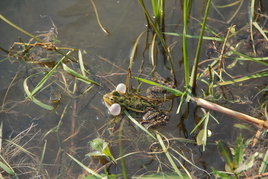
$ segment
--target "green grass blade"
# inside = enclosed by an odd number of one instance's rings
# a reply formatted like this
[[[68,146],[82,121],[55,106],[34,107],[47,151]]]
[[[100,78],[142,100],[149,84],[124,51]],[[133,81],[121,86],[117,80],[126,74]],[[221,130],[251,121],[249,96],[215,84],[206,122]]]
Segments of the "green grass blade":
[[[14,176],[15,174],[13,169],[8,167],[8,166],[3,163],[0,161],[0,168],[1,168],[10,175]]]
[[[207,142],[207,137],[210,137],[209,131],[207,125],[208,127],[209,117],[215,118],[211,115],[210,112],[207,112],[202,118],[191,132],[190,134],[192,134],[204,121],[203,128],[201,131],[200,130],[196,138],[197,145],[201,145],[202,143],[203,147],[203,151],[205,151],[206,146]],[[215,119],[214,119],[217,123],[219,122]]]
[[[207,115],[203,116],[196,126],[195,125],[194,129],[191,129],[193,130],[189,133],[191,134],[201,125],[206,118],[205,116]]]
[[[220,6],[218,5],[215,7],[220,8],[224,8],[231,7],[239,3],[240,2],[242,1],[240,0],[233,2],[229,4]]]
[[[156,26],[154,22],[148,12],[143,1],[144,0],[139,0],[139,2],[141,5],[148,20],[150,24],[148,25],[152,26],[153,29],[159,38],[163,46],[167,46],[165,44],[165,42],[161,33],[157,27]]]
[[[91,83],[95,84],[99,86],[101,86],[100,84],[83,76],[84,75],[81,75],[75,71],[73,70],[63,63],[62,62],[62,66],[65,71],[71,75],[75,77],[79,80],[84,82],[88,84],[92,84]]]
[[[265,33],[262,29],[257,22],[253,22],[253,24],[255,27],[261,34],[265,39],[267,42],[268,40],[268,39]]]
[[[46,42],[33,35],[17,26],[8,20],[3,16],[0,14],[0,19],[1,19],[6,22],[6,23],[10,25],[16,29],[29,36],[37,41],[42,43],[46,43]]]
[[[6,23],[10,25],[16,29],[29,36],[37,41],[41,43],[48,43],[44,41],[33,35],[19,27],[8,20],[3,16],[0,14],[0,19],[1,19],[6,22]],[[67,58],[71,60],[72,61],[76,61],[75,59],[65,54],[59,50],[58,49],[54,49],[55,51]]]
[[[156,136],[163,150],[171,165],[180,178],[184,179],[182,178],[184,178],[182,174],[179,170],[177,166],[173,160],[164,143],[160,135],[158,134],[160,133],[156,133]]]
[[[237,168],[238,168],[241,163],[242,165],[244,155],[244,151],[245,149],[243,139],[241,135],[237,138],[235,148],[234,163],[234,167]]]
[[[179,114],[184,101],[185,101],[185,98],[184,98],[186,94],[185,92],[181,97],[180,102],[177,109],[176,114]]]
[[[123,156],[123,147],[122,136],[123,136],[122,134],[125,120],[122,120],[121,125],[120,123],[119,137],[118,141],[119,147],[120,159],[122,171],[124,179],[127,179],[127,171],[125,163],[125,158],[121,156]],[[114,160],[115,162],[117,161],[115,160]]]
[[[6,141],[17,147],[21,150],[27,154],[31,155],[35,157],[38,157],[36,155],[27,150],[21,146],[12,141],[8,140]]]
[[[264,157],[260,168],[259,169],[259,173],[258,174],[260,175],[264,173],[266,171],[268,163],[268,150],[267,150]]]
[[[190,173],[184,165],[180,160],[170,153],[170,154],[174,160],[176,160],[184,171],[185,171],[188,176],[189,177],[183,176],[184,179],[189,179],[187,178],[192,179],[192,177]]]
[[[3,162],[0,161],[0,168],[1,168],[6,172],[11,175],[14,176],[15,179],[19,179],[18,178],[15,172],[5,159],[4,159],[2,155],[0,155],[0,159],[1,158]]]
[[[206,25],[208,15],[210,7],[211,1],[212,0],[208,0],[207,5],[205,12],[204,19],[202,25],[201,31],[200,33],[200,37],[198,43],[197,49],[196,51],[196,55],[194,60],[194,64],[192,68],[190,82],[190,83],[191,89],[190,87],[188,93],[188,94],[192,94],[192,90],[191,88],[195,88],[194,87],[196,83],[196,79],[198,66],[199,60],[202,44],[204,33]],[[186,101],[189,101],[189,97],[188,100]]]
[[[253,53],[256,54],[254,42],[254,37],[253,33],[254,35],[253,28],[253,23],[255,11],[255,5],[254,7],[255,3],[255,0],[252,0],[247,2],[251,3],[250,4],[250,24],[249,22],[250,30],[250,40],[253,42],[251,43],[252,47]]]
[[[1,121],[0,126],[0,155],[2,152],[2,146],[3,132],[3,121]]]
[[[268,66],[268,64],[259,60],[255,58],[253,58],[238,52],[234,50],[231,50],[232,52],[247,59],[258,63],[262,64],[266,66]]]
[[[215,41],[222,42],[224,41],[222,38],[212,37],[203,36],[203,40]],[[164,32],[164,34],[175,36],[183,36],[183,34],[174,33],[168,32]],[[186,34],[186,37],[189,38],[198,38],[196,39],[200,38],[200,36],[190,35]]]
[[[149,49],[149,56],[150,62],[154,68],[153,67],[152,72],[155,70],[156,66],[156,62],[155,53],[156,55],[155,50],[155,45],[157,44],[156,39],[156,34],[154,34],[152,40],[151,45]]]
[[[139,42],[141,37],[144,33],[143,31],[138,37],[135,42],[132,48],[130,56],[129,69],[132,70],[132,67],[134,60],[135,55],[137,48]]]
[[[208,132],[208,124],[210,113],[208,112],[204,117],[205,119],[203,127],[203,129],[204,132],[203,133],[202,140],[203,144],[202,142],[203,146],[203,151],[205,151],[206,146],[207,142]]]
[[[82,54],[81,50],[78,50],[78,59],[80,67],[81,72],[84,78],[85,76],[86,78],[86,70],[84,66],[82,55]]]
[[[45,76],[36,86],[28,96],[30,99],[32,98],[35,93],[41,89],[44,84],[49,78],[52,74],[58,67],[61,62],[66,58],[64,57],[51,69]],[[66,55],[68,55],[72,52],[70,50]]]
[[[234,57],[228,57],[228,59],[241,60],[247,61],[252,59],[243,58],[235,57]],[[263,57],[259,58],[251,58],[255,61],[261,61],[268,60],[268,57]]]
[[[75,158],[67,153],[68,156],[73,160],[80,166],[85,170],[91,174],[92,174],[97,177],[100,178],[104,178],[102,176],[97,173],[86,166]]]
[[[190,84],[190,80],[189,63],[188,56],[187,39],[187,32],[188,16],[189,0],[184,0],[183,7],[183,23],[184,21],[183,30],[183,52],[184,68],[185,81],[186,89],[188,90]]]
[[[221,155],[224,159],[228,166],[233,170],[233,157],[231,153],[230,149],[227,145],[227,144],[220,140],[217,143],[219,151]]]
[[[101,29],[104,33],[104,34],[108,36],[109,35],[111,34],[109,33],[108,30],[105,29],[102,25],[100,21],[97,9],[95,4],[93,0],[90,0],[93,6],[95,13],[97,21]]]
[[[41,175],[41,170],[43,161],[45,154],[47,142],[47,140],[45,140],[45,142],[42,153],[39,166],[38,169],[38,175]]]
[[[240,2],[239,6],[233,14],[231,18],[230,18],[227,22],[228,25],[237,15],[241,8],[244,1],[245,0],[240,0],[236,2]]]
[[[26,78],[23,83],[23,87],[25,92],[27,96],[27,98],[28,98],[33,102],[39,106],[45,109],[49,110],[53,110],[55,108],[51,106],[43,103],[35,98],[29,90],[27,83],[28,79],[33,76],[39,75],[40,73],[38,74],[34,74]]]
[[[152,7],[154,16],[157,17],[155,16],[159,16],[157,6],[157,1],[159,0],[151,0]]]
[[[133,77],[133,78],[149,84],[161,87],[165,89],[171,93],[177,96],[182,96],[184,93],[179,90],[171,88],[169,88],[165,86],[159,84],[152,81],[136,77]]]
[[[199,170],[203,171],[209,176],[211,175],[205,170],[201,168],[200,168],[194,164],[194,163],[187,159],[187,157],[186,157],[181,153],[177,150],[171,147],[170,149],[176,153],[184,160],[188,163],[193,166]],[[188,177],[193,178],[191,176]],[[189,173],[187,172],[186,172],[187,174]]]
[[[262,72],[255,74],[250,75],[239,78],[234,79],[229,81],[221,82],[218,83],[213,86],[214,87],[227,85],[236,83],[241,82],[243,82],[247,80],[258,78],[263,77],[267,77],[268,75],[268,71],[263,71],[265,72]]]
[[[176,81],[175,74],[174,66],[171,54],[169,49],[162,34],[162,31],[160,31],[160,28],[156,26],[156,25],[149,14],[146,8],[143,0],[138,0],[141,6],[142,7],[148,22],[148,25],[152,27],[152,28],[157,35],[165,51],[165,53],[167,56],[167,58],[170,64],[171,70],[172,75],[173,73],[174,81]],[[163,11],[164,4],[164,0],[163,3],[161,4],[162,8],[161,6],[162,11]],[[161,12],[161,13],[165,13],[163,12]]]
[[[125,109],[124,112],[127,116],[132,122],[146,133],[151,137],[156,140],[156,138],[152,135],[154,134],[152,134],[138,122],[136,122],[138,121],[131,117],[131,116]]]
[[[212,1],[211,4],[214,9],[222,18],[222,19],[226,19],[225,18],[220,11],[219,12],[217,5],[216,7]]]

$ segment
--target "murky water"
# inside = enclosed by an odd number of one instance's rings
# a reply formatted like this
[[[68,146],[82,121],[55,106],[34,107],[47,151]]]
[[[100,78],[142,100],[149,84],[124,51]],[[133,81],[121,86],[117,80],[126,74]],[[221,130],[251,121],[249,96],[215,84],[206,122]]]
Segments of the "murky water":
[[[28,149],[39,156],[46,141],[47,145],[43,167],[51,178],[63,178],[67,176],[74,179],[83,173],[78,165],[71,162],[64,152],[71,153],[80,161],[94,170],[102,166],[98,161],[85,156],[91,149],[88,142],[97,137],[103,138],[110,143],[111,150],[115,158],[119,157],[118,131],[120,127],[120,120],[115,123],[110,122],[112,118],[108,113],[102,101],[102,96],[113,90],[118,83],[125,82],[129,65],[130,54],[137,37],[142,34],[139,42],[132,69],[132,75],[144,77],[153,69],[150,60],[150,53],[152,34],[147,31],[145,16],[138,1],[99,0],[95,2],[100,20],[104,28],[109,31],[110,35],[105,35],[98,24],[94,10],[90,0],[66,1],[67,0],[47,1],[12,0],[8,2],[0,1],[0,13],[10,21],[27,31],[35,35],[46,34],[52,27],[58,38],[60,47],[78,48],[86,52],[83,56],[85,67],[90,73],[89,78],[98,82],[103,86],[95,86],[85,94],[80,94],[90,86],[80,82],[75,81],[73,77],[59,70],[47,83],[51,85],[39,93],[36,97],[46,103],[51,103],[51,98],[61,99],[55,111],[48,111],[25,99],[23,83],[28,76],[46,69],[37,65],[26,63],[11,57],[0,62],[0,83],[1,109],[0,118],[3,123],[3,139],[11,139],[27,128],[32,124],[38,124],[29,132],[33,134],[40,130],[38,134],[32,141],[35,145],[29,143]],[[159,132],[170,138],[172,148],[182,153],[200,168],[211,173],[211,166],[219,170],[224,170],[224,163],[220,157],[215,145],[208,145],[206,151],[202,153],[202,147],[190,143],[180,142],[179,138],[195,139],[196,133],[189,134],[204,114],[191,102],[189,106],[183,105],[180,114],[175,114],[180,100],[175,98],[169,124],[158,128]],[[125,158],[127,171],[129,176],[138,175],[157,171],[172,172],[171,167],[163,165],[168,162],[164,154],[158,155],[148,155],[147,152],[159,151],[160,146],[156,144],[151,145],[153,140],[126,120],[123,126],[122,136],[124,154],[138,152]],[[231,86],[219,88],[219,92],[224,93],[226,98],[233,101],[240,99],[241,103],[233,103],[222,100],[219,103],[251,115],[257,115],[250,110],[259,107],[262,96],[255,97],[258,90],[249,86],[253,82],[249,81],[240,86]],[[217,33],[225,33],[232,22],[240,29],[248,23],[248,1],[244,1],[236,16],[230,21],[238,6],[223,9],[219,8],[220,14],[212,5],[207,26]],[[239,121],[228,116],[212,112],[213,116],[221,122],[218,126],[212,119],[209,124],[209,128],[214,132],[208,143],[222,139],[232,143],[241,131],[232,126]],[[166,1],[165,26],[165,32],[174,32],[182,34],[183,25],[181,1]],[[170,46],[174,62],[179,89],[184,90],[184,84],[182,50],[182,37],[167,36],[167,42]],[[18,36],[26,43],[30,38],[10,26],[4,22],[0,20],[1,34],[0,48],[7,49],[15,42],[19,42]],[[193,1],[189,26],[189,34],[198,35],[200,31],[200,24],[205,8],[203,1]],[[264,67],[249,62],[245,62],[227,72],[233,75],[246,75]],[[164,77],[170,77],[168,67],[162,54],[158,53],[156,57],[157,61],[157,71]],[[197,40],[189,38],[189,59],[194,60]],[[198,177],[207,176],[204,172],[184,162],[184,165]],[[121,167],[119,163],[106,168],[111,174],[121,174]],[[29,88],[33,88],[44,76],[38,76],[28,81]],[[207,86],[203,83],[198,81],[197,96],[202,96],[202,90],[207,91]],[[209,42],[204,41],[200,59],[205,60]],[[51,52],[46,56],[57,61],[62,57]],[[255,86],[267,84],[267,79],[263,78],[258,82],[254,82]],[[148,85],[143,84],[140,92],[144,95]],[[229,2],[213,1],[214,5],[223,5]],[[72,68],[80,72],[78,64],[72,64]],[[0,50],[1,59],[7,58],[6,54]],[[263,2],[263,7],[267,10],[268,5]],[[133,86],[137,88],[137,82],[133,80]],[[226,66],[233,62],[226,61]],[[26,135],[24,142],[30,138]],[[76,51],[72,56],[77,57]],[[252,134],[248,135],[244,136],[249,138]],[[12,165],[16,163],[13,158]],[[150,2],[146,5],[150,8]],[[33,176],[37,174],[33,172]]]

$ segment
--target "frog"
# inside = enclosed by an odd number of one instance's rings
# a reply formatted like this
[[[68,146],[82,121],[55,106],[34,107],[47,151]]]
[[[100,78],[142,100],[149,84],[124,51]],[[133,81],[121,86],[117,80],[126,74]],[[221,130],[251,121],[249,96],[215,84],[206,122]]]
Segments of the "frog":
[[[169,115],[168,117],[169,112],[159,109],[158,105],[154,100],[147,97],[133,94],[124,93],[118,92],[120,91],[113,90],[113,91],[104,95],[103,98],[104,102],[110,106],[116,103],[120,105],[121,109],[121,113],[123,112],[122,111],[126,110],[130,112],[136,116],[140,116],[141,113],[142,117],[139,122],[146,127],[147,129],[153,127],[153,128],[158,127],[158,126],[167,124],[169,120]]]
[[[159,99],[159,97],[155,94],[158,93],[162,93],[166,92],[164,89],[159,87],[154,86],[152,87],[151,87],[146,90],[147,96],[143,96],[135,94],[130,94],[125,91],[115,90],[111,92],[104,95],[103,98],[104,102],[106,103],[108,108],[114,104],[119,104],[121,108],[121,112],[117,114],[119,115],[122,111],[126,110],[130,112],[136,116],[141,116],[143,117],[139,117],[139,122],[148,129],[151,128],[155,128],[160,126],[165,125],[169,122],[169,111],[168,111],[161,109],[161,103],[165,102],[167,100],[163,99]]]

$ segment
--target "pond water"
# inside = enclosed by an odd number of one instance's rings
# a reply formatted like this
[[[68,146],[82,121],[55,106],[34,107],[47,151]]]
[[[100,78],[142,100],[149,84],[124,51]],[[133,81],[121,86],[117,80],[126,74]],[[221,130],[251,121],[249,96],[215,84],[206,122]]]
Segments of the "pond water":
[[[3,139],[14,141],[38,157],[22,152],[16,153],[13,147],[4,142],[1,154],[21,177],[32,177],[41,174],[40,178],[81,178],[87,174],[73,161],[65,153],[71,154],[85,165],[94,170],[101,168],[103,164],[99,160],[84,156],[93,150],[88,143],[98,137],[106,139],[115,159],[120,156],[120,143],[122,139],[123,154],[130,154],[125,160],[126,169],[129,177],[158,172],[169,172],[173,171],[164,153],[156,153],[162,149],[159,144],[142,131],[133,125],[128,118],[113,120],[102,100],[103,95],[114,90],[117,84],[125,82],[127,78],[130,56],[136,40],[141,34],[131,71],[132,75],[146,78],[153,68],[151,60],[152,33],[147,29],[146,20],[141,6],[138,1],[102,0],[94,1],[101,24],[110,34],[106,35],[99,26],[93,6],[90,0],[74,0],[43,1],[12,0],[0,2],[0,13],[6,18],[29,33],[36,35],[47,34],[39,38],[49,37],[57,35],[58,47],[82,49],[83,61],[89,78],[102,85],[91,86],[77,80],[60,69],[46,82],[46,87],[35,95],[37,99],[49,105],[57,105],[57,109],[50,111],[42,108],[31,101],[27,100],[23,85],[26,78],[31,75],[50,70],[43,65],[31,63],[24,60],[14,58],[1,51],[0,80],[1,111],[0,119],[3,123]],[[251,137],[255,134],[235,128],[234,124],[241,123],[253,128],[252,126],[227,115],[211,112],[220,124],[211,119],[208,126],[213,133],[212,137],[208,138],[208,143],[206,151],[202,151],[202,147],[193,143],[198,132],[190,133],[203,116],[202,110],[193,103],[183,104],[180,112],[176,114],[177,108],[180,102],[180,98],[175,98],[172,103],[167,103],[166,109],[171,107],[170,122],[166,125],[156,129],[170,140],[170,145],[175,150],[172,154],[181,160],[184,166],[198,178],[204,178],[209,177],[205,171],[211,172],[211,167],[220,170],[224,170],[224,162],[218,152],[214,141],[223,140],[232,144],[241,132],[245,138]],[[224,98],[216,102],[233,109],[258,117],[263,117],[263,112],[259,112],[260,104],[265,101],[265,94],[258,94],[258,88],[267,85],[267,78],[261,78],[257,80],[218,88],[217,93],[223,94]],[[249,0],[244,0],[239,10],[239,4],[226,8],[215,8],[234,1],[213,1],[210,11],[207,26],[217,33],[226,33],[231,24],[236,24],[237,29],[241,29],[249,23]],[[174,63],[178,89],[183,91],[185,83],[184,76],[182,46],[182,37],[166,35],[166,42],[170,48]],[[180,0],[166,1],[165,8],[165,31],[182,34],[183,22],[182,4]],[[1,36],[0,47],[7,50],[16,42],[20,42],[19,37],[26,43],[31,38],[0,20]],[[199,35],[202,19],[207,1],[192,1],[188,31],[189,35]],[[228,73],[233,76],[243,76],[265,68],[265,66],[247,61],[237,63],[235,67],[228,69]],[[59,54],[36,47],[32,57],[38,61],[47,60],[58,61],[63,57]],[[157,60],[156,71],[164,78],[172,78],[166,58],[161,52],[157,52]],[[188,41],[189,60],[193,61],[198,40],[190,37]],[[201,51],[200,62],[208,59],[207,54],[212,43],[204,40]],[[45,75],[28,77],[27,84],[31,91]],[[119,174],[123,172],[119,159],[117,164],[110,165],[105,169],[112,174]],[[207,93],[207,85],[200,80],[196,89],[196,95],[200,97]],[[41,172],[37,173],[44,144],[46,148]],[[177,155],[176,151],[182,154],[198,167],[193,166],[183,160]],[[76,63],[68,63],[69,67],[80,73],[80,66]],[[262,2],[263,14],[268,12],[268,2]],[[144,95],[149,85],[141,84],[141,94]],[[210,63],[209,61],[199,66],[199,72],[205,68]],[[225,61],[226,66],[231,65],[234,60],[229,59]],[[262,18],[263,28],[267,28],[266,22],[267,18]],[[133,88],[137,88],[139,83],[132,79]],[[152,12],[150,2],[146,2],[149,12]],[[77,50],[71,56],[78,59]],[[204,36],[212,35],[207,31]],[[15,50],[22,50],[16,45]],[[48,36],[50,29],[53,33]],[[90,87],[89,91],[81,94]],[[24,130],[30,127],[29,132]],[[123,130],[119,132],[122,124]]]

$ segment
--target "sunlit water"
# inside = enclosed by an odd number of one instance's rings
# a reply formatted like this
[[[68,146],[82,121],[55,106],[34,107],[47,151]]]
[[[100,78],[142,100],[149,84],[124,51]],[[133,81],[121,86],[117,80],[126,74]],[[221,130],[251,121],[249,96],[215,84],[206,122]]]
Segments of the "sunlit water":
[[[3,123],[3,139],[11,139],[34,123],[38,125],[30,131],[34,133],[41,130],[37,137],[35,146],[30,151],[40,156],[46,139],[47,147],[43,165],[52,179],[60,174],[60,178],[69,175],[75,178],[83,172],[75,163],[73,169],[70,165],[70,160],[64,153],[60,153],[60,144],[66,152],[71,153],[69,149],[72,145],[72,140],[68,138],[74,131],[74,157],[95,169],[102,166],[97,161],[85,156],[91,149],[88,142],[97,137],[101,137],[110,142],[111,150],[115,158],[119,158],[118,135],[118,130],[120,126],[120,119],[116,123],[110,123],[111,117],[102,101],[103,95],[113,90],[118,83],[124,83],[126,80],[130,54],[134,44],[140,34],[145,33],[141,36],[133,64],[132,75],[146,77],[152,68],[150,53],[152,34],[147,31],[145,16],[138,1],[99,0],[95,2],[101,23],[105,29],[109,31],[109,36],[105,35],[98,24],[94,10],[90,0],[68,1],[38,1],[32,2],[27,0],[19,1],[14,0],[8,2],[0,1],[0,13],[12,22],[27,31],[35,35],[47,33],[53,27],[58,37],[60,47],[77,48],[83,50],[83,58],[86,69],[92,74],[88,77],[103,85],[101,87],[95,86],[84,95],[80,95],[88,86],[79,81],[76,91],[70,95],[56,84],[62,84],[62,74],[66,76],[70,89],[74,89],[72,77],[62,73],[53,76],[48,83],[55,83],[38,95],[39,99],[50,104],[50,98],[62,99],[57,109],[51,112],[40,107],[29,101],[25,100],[23,85],[25,78],[32,74],[40,72],[37,67],[11,57],[1,62],[0,69],[0,92],[2,107],[0,118]],[[212,167],[218,170],[224,170],[224,163],[220,157],[215,145],[208,145],[204,153],[201,146],[177,140],[179,137],[194,140],[197,133],[189,134],[204,114],[191,102],[188,106],[184,104],[179,114],[176,113],[180,98],[174,100],[169,124],[158,128],[159,132],[171,139],[171,147],[182,153],[200,168],[210,172]],[[160,161],[169,163],[163,154],[156,157],[145,153],[159,150],[160,146],[156,144],[151,146],[153,140],[126,120],[122,134],[124,154],[138,152],[125,158],[127,170],[129,176],[153,172],[160,168],[165,172],[172,172],[170,168],[162,165]],[[220,9],[221,15],[212,6],[209,15],[208,26],[216,32],[226,34],[227,29],[233,22],[240,29],[249,22],[248,7],[248,2],[245,1],[235,18],[231,19],[238,6]],[[259,107],[260,96],[256,97],[257,89],[248,87],[252,82],[248,82],[243,85],[219,89],[219,92],[224,92],[227,98],[234,101],[240,99],[240,104],[234,104],[222,101],[223,105],[256,116],[252,109]],[[213,133],[208,142],[213,143],[218,140],[222,139],[228,142],[234,142],[240,131],[232,126],[241,122],[226,115],[211,112],[220,123],[210,120],[209,128]],[[183,24],[181,5],[179,1],[166,1],[165,26],[165,32],[174,32],[182,34]],[[167,44],[170,45],[175,67],[179,89],[184,90],[184,84],[182,50],[182,37],[167,36]],[[10,26],[4,22],[0,20],[1,34],[0,48],[8,49],[20,37],[24,42],[28,42],[30,38]],[[188,33],[192,35],[198,35],[200,31],[200,23],[206,6],[200,1],[193,1]],[[256,71],[260,66],[252,66],[248,61],[245,65],[237,64],[239,66],[228,71],[233,75],[245,75]],[[165,64],[163,56],[159,53],[156,58],[158,63],[157,70],[164,77],[170,77],[169,71]],[[189,59],[194,60],[197,40],[188,38]],[[185,163],[183,164],[197,176],[206,176],[203,171]],[[118,163],[108,168],[109,172],[116,174],[121,173],[121,167]],[[201,53],[201,61],[207,59],[206,50],[209,42],[205,41]],[[204,83],[198,82],[197,95],[202,96],[202,89],[206,90]],[[42,77],[31,79],[28,85],[32,88]],[[222,5],[228,3],[220,1],[213,1],[214,5]],[[142,84],[142,94],[144,95],[148,85]],[[267,84],[267,79],[261,79],[257,84]],[[1,59],[7,58],[6,54],[1,51]],[[56,127],[61,124],[58,130],[59,138],[57,138]],[[61,57],[53,56],[54,61]],[[74,69],[79,70],[78,66],[74,64]],[[71,121],[75,118],[75,127]],[[133,84],[136,88],[137,83],[133,80]],[[243,134],[248,138],[252,135]],[[232,62],[226,62],[227,66]],[[230,20],[230,24],[225,23]],[[171,107],[171,103],[166,106]],[[46,15],[50,17],[42,17]]]

